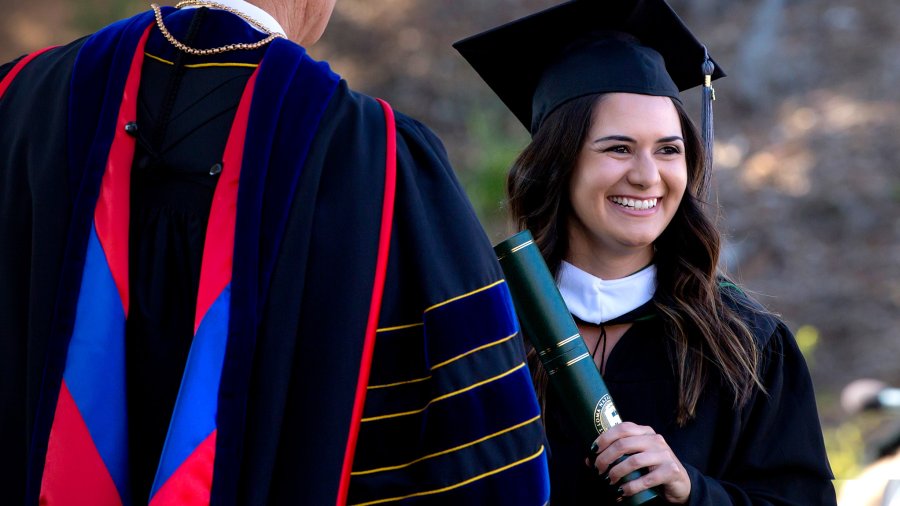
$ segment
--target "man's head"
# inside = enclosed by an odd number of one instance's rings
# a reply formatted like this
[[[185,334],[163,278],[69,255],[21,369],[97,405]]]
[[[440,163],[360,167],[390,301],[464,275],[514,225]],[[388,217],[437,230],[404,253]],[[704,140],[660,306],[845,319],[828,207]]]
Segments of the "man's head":
[[[291,40],[305,47],[313,45],[322,35],[331,16],[336,0],[249,0],[254,4],[270,13],[282,26]]]

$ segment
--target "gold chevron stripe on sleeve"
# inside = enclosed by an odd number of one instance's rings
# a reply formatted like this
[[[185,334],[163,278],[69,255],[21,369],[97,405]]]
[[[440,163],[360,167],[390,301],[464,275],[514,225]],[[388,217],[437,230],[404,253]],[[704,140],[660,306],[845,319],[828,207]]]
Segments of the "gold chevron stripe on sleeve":
[[[408,467],[420,462],[433,458],[455,452],[481,443],[500,436],[526,426],[540,419],[540,414],[525,421],[506,428],[473,441],[451,448],[424,456],[407,463],[391,466],[368,470],[352,472],[351,476],[358,476],[396,470]]]
[[[402,381],[386,384],[375,385],[371,385],[367,387],[368,390],[372,390],[381,389],[404,385],[409,384],[413,384],[429,380],[433,377],[430,375],[428,376],[414,379],[410,380]]]
[[[376,332],[381,333],[394,331],[406,329],[411,328],[424,326],[424,323],[418,322],[420,323],[416,323],[404,325],[382,328],[377,329]]]
[[[501,344],[510,340],[516,336],[518,332],[512,334],[501,339],[478,347],[435,365],[431,367],[432,371],[456,361],[467,356],[491,347]]]
[[[425,411],[433,403],[453,397],[497,380],[509,375],[525,367],[525,363],[523,362],[509,370],[498,375],[479,382],[464,388],[436,397],[428,402],[423,408],[409,411],[376,416],[362,419],[361,422],[365,423],[421,413]]]
[[[478,293],[489,289],[500,284],[505,283],[505,280],[500,280],[493,283],[483,287],[461,295],[452,298],[429,307],[424,312],[428,312],[439,307],[443,306]]]
[[[517,332],[498,340],[475,348],[431,367],[431,371],[435,370],[473,354],[478,352],[498,345],[508,341],[515,337],[519,333]],[[368,390],[380,389],[416,383],[429,380],[433,377],[430,375],[424,377],[386,384],[374,385],[367,386]]]
[[[381,499],[363,503],[359,503],[351,506],[369,506],[402,500],[410,498],[437,494],[455,489],[507,470],[538,458],[545,452],[543,444],[536,453],[517,461],[507,465],[476,476],[463,481],[443,488],[419,492],[403,496]]]

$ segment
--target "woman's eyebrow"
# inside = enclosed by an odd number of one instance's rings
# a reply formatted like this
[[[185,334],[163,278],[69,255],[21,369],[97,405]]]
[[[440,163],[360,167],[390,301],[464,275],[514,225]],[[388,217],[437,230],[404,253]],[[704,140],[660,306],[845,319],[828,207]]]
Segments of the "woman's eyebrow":
[[[593,142],[594,144],[607,141],[613,141],[633,143],[637,141],[630,137],[622,135],[613,135],[595,139]]]
[[[592,143],[596,144],[601,142],[612,141],[632,143],[636,143],[637,141],[630,137],[623,135],[611,135],[595,139]],[[684,139],[680,136],[670,136],[661,138],[656,141],[658,143],[667,143],[672,142],[679,141],[683,143]]]

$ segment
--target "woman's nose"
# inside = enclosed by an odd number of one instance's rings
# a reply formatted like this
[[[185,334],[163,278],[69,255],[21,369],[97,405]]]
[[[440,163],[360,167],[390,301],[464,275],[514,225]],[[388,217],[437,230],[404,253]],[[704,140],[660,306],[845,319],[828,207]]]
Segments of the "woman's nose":
[[[660,174],[657,162],[650,153],[639,153],[632,168],[628,172],[626,176],[628,182],[633,185],[643,188],[649,188],[656,184],[660,181]]]

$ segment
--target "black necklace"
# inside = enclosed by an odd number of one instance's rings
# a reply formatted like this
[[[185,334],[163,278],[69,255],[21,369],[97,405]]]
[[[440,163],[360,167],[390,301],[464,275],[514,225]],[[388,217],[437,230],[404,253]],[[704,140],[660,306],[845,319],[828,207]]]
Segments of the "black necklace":
[[[600,335],[591,352],[591,357],[596,361],[596,352],[601,348],[601,361],[599,365],[599,371],[603,376],[605,368],[605,361],[607,341],[606,326],[633,323],[650,319],[656,316],[655,306],[652,300],[625,314],[605,322],[595,323],[585,321],[572,314],[574,320],[579,324],[588,327],[600,328]]]
[[[600,334],[590,353],[591,357],[596,361],[596,353],[602,344],[601,361],[598,367],[602,376],[605,369],[603,357],[606,355],[606,343],[607,339],[605,327],[607,323],[602,322],[598,324],[582,320],[576,316],[572,315],[577,324],[583,326],[596,328],[600,328]]]

